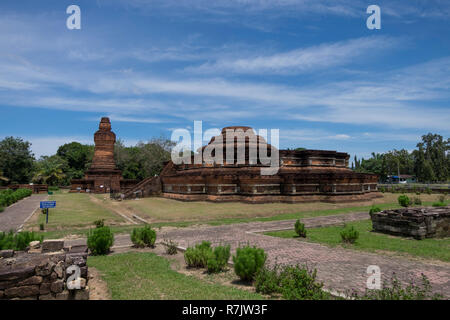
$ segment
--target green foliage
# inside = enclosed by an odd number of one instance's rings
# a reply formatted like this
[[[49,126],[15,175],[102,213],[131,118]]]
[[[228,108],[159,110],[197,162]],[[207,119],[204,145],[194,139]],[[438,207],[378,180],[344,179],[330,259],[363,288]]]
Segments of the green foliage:
[[[105,219],[98,219],[100,220],[96,220],[95,219],[94,224],[96,227],[96,228],[100,228],[104,227],[104,223]]]
[[[352,225],[351,227],[345,226],[343,230],[340,232],[341,240],[342,242],[352,244],[356,242],[356,241],[359,237],[359,233]]]
[[[264,294],[271,295],[277,293],[281,293],[281,292],[279,271],[280,267],[277,263],[273,268],[269,268],[266,266],[264,266],[256,273],[254,281],[256,292]]]
[[[151,228],[151,227],[147,225],[142,228],[134,228],[131,234],[131,240],[135,246],[140,247],[154,247],[154,246],[156,239],[156,231]]]
[[[367,289],[363,295],[358,295],[355,290],[350,296],[354,299],[363,300],[438,300],[442,299],[442,295],[433,293],[430,282],[426,276],[422,273],[421,276],[421,281],[417,283],[413,280],[405,287],[399,282],[394,272],[389,283],[383,285],[382,289],[378,290],[374,289]]]
[[[209,254],[207,261],[207,267],[208,273],[217,273],[222,271],[226,268],[228,261],[230,257],[230,247],[229,245],[227,246],[218,246],[214,248],[213,254]]]
[[[414,205],[422,205],[422,199],[421,201],[420,197],[414,197],[413,200]]]
[[[438,202],[443,203],[445,203],[446,197],[445,195],[439,195],[438,198]]]
[[[435,202],[431,205],[434,207],[442,207],[446,206],[446,203],[440,202]]]
[[[0,141],[0,171],[2,174],[2,179],[0,179],[0,183],[20,184],[29,183],[33,174],[34,160],[34,156],[31,151],[31,143],[23,140],[20,138],[7,137]]]
[[[369,214],[376,213],[376,212],[380,212],[381,210],[382,209],[376,206],[372,206],[370,210],[369,209]]]
[[[380,192],[385,193],[386,192],[386,188],[384,187],[380,187]]]
[[[34,183],[43,184],[47,184],[51,186],[55,186],[60,185],[67,184],[66,176],[65,171],[67,172],[67,162],[63,159],[56,155],[51,156],[42,156],[35,164],[35,173],[32,179]],[[52,187],[49,187],[49,191],[52,191]]]
[[[306,237],[307,232],[304,224],[299,221],[301,220],[298,219],[295,224],[295,231],[299,237]]]
[[[252,281],[259,270],[264,266],[267,256],[263,249],[249,246],[244,246],[246,247],[237,248],[235,257],[233,256],[234,267],[235,273],[239,276],[241,280],[246,281]]]
[[[0,232],[0,250],[10,250],[23,251],[28,247],[30,242],[35,241],[43,241],[43,236],[36,235],[34,232],[24,231],[15,234],[11,231],[8,233]]]
[[[14,191],[10,189],[5,189],[7,190],[0,191],[0,206],[7,207],[20,200],[31,195],[32,191],[29,189],[18,189]]]
[[[276,265],[272,268],[262,267],[257,273],[255,277],[255,286],[256,292],[266,294],[281,294],[284,299],[291,300],[316,300],[329,299],[330,295],[322,290],[323,284],[317,281],[317,271],[309,269],[307,266],[288,266],[290,265],[282,266]]]
[[[170,160],[170,152],[175,143],[166,138],[161,137],[159,138],[153,139],[146,143],[141,142],[132,147],[125,147],[122,141],[118,140],[115,145],[114,155],[117,165],[122,171],[123,177],[129,179],[136,179],[141,180],[148,177],[160,174],[166,161]]]
[[[211,243],[208,241],[204,241],[200,244],[198,244],[194,247],[190,247],[185,251],[184,256],[185,261],[188,267],[193,268],[202,268],[207,267],[207,259],[211,256],[212,252]]]
[[[411,205],[412,203],[411,199],[406,195],[400,195],[398,198],[398,203],[403,207],[407,207]]]
[[[3,212],[4,211],[4,207],[0,206],[0,212]]]
[[[166,243],[167,247],[166,248],[166,253],[170,255],[173,255],[177,254],[177,243],[174,242],[170,240],[167,242]]]
[[[433,194],[432,193],[432,190],[428,187],[426,187],[425,192],[429,195]]]
[[[39,229],[40,231],[44,231],[45,227],[44,223],[40,223],[39,225]]]
[[[97,228],[89,231],[88,235],[87,244],[89,249],[93,255],[103,255],[109,253],[110,249],[114,242],[114,236],[109,227],[105,227]]]

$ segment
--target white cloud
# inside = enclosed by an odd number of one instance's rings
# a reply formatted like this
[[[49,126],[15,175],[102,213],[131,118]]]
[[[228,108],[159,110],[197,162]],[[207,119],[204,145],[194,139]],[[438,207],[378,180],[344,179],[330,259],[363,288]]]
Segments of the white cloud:
[[[259,55],[247,58],[240,58],[232,60],[228,59],[220,60],[212,63],[208,62],[197,67],[187,67],[185,71],[197,73],[230,73],[259,74],[274,73],[289,74],[309,72],[344,65],[348,63],[354,63],[357,58],[366,58],[375,51],[378,52],[390,49],[401,44],[403,40],[386,37],[366,37],[331,43],[326,43],[314,46],[292,50],[288,52],[272,54],[263,56]]]

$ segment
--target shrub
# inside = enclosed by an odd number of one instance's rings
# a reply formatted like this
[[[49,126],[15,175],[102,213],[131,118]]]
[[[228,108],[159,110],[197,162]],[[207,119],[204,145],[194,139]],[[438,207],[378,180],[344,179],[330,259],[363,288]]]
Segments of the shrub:
[[[256,273],[255,278],[255,283],[254,281],[256,292],[264,294],[268,294],[271,295],[275,293],[281,293],[280,281],[279,270],[280,266],[276,264],[273,268],[269,268],[264,266]]]
[[[410,198],[406,195],[400,195],[398,198],[398,203],[403,207],[408,207],[411,203],[411,202]]]
[[[413,199],[413,203],[416,205],[422,205],[422,200],[418,197],[414,197]]]
[[[431,205],[434,207],[442,207],[446,206],[446,203],[438,202],[436,202]]]
[[[207,267],[207,261],[209,257],[213,254],[211,247],[211,243],[208,241],[204,241],[200,244],[198,244],[194,247],[190,247],[185,251],[184,256],[185,261],[188,267],[197,268],[202,268]]]
[[[300,237],[306,237],[306,229],[304,224],[299,221],[301,220],[297,220],[295,224],[295,230],[296,234]]]
[[[214,248],[213,254],[209,254],[208,256],[207,263],[207,269],[209,273],[217,273],[222,271],[226,268],[228,261],[230,257],[230,247],[229,245],[227,246],[218,246]]]
[[[114,236],[109,227],[103,227],[97,228],[89,231],[88,236],[87,243],[88,247],[92,253],[92,254],[97,255],[103,255],[109,253],[110,249],[114,242]]]
[[[386,192],[386,188],[384,187],[380,187],[380,192],[385,193]]]
[[[380,212],[381,210],[381,208],[374,206],[373,205],[369,211],[369,214],[376,213],[376,212]]]
[[[340,233],[342,242],[352,244],[356,242],[356,241],[359,237],[359,232],[356,230],[355,230],[353,226],[349,227],[346,226]]]
[[[317,269],[311,270],[306,266],[301,266],[298,265],[294,266],[285,266],[280,274],[280,285],[283,298],[289,300],[316,300],[329,299],[329,294],[322,290],[323,284],[317,281]]]
[[[252,281],[254,278],[256,273],[264,266],[267,256],[263,249],[249,246],[246,246],[241,248],[237,248],[235,257],[233,256],[234,267],[235,273],[239,276],[241,280],[246,281]]]
[[[439,195],[438,200],[438,202],[443,203],[445,203],[446,196],[442,194],[443,195]]]
[[[45,227],[44,228],[44,223],[40,223],[39,226],[40,231],[44,231]]]
[[[105,219],[102,219],[94,221],[94,226],[95,224],[96,228],[99,228],[104,227],[104,223]]]
[[[131,234],[131,240],[135,246],[140,247],[154,247],[154,246],[156,239],[156,231],[151,228],[151,227],[146,225],[142,228],[134,228]]]
[[[380,289],[379,290],[373,289],[367,289],[363,295],[359,295],[355,292],[351,293],[351,298],[362,300],[438,300],[442,299],[442,295],[433,293],[430,282],[426,276],[422,272],[421,277],[421,281],[417,283],[413,280],[404,288],[393,273],[389,282]]]
[[[166,253],[170,255],[173,255],[177,254],[177,243],[174,242],[170,240],[167,242],[166,243],[167,247],[166,248]]]
[[[432,192],[432,190],[428,187],[425,189],[426,193],[430,195]]]
[[[34,232],[24,231],[15,234],[12,230],[8,233],[0,232],[0,250],[13,250],[20,251],[24,250],[28,247],[30,242],[35,241],[43,241],[43,236],[36,235]]]
[[[33,192],[29,189],[22,188],[24,189],[18,189],[14,191],[10,189],[3,190],[0,194],[0,206],[5,207],[7,207],[20,200],[31,195],[32,193]]]

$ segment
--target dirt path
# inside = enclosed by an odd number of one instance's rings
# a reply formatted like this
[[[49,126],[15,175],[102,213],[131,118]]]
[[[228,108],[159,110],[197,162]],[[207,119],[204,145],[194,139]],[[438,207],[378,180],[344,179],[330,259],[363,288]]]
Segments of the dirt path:
[[[10,230],[17,231],[22,228],[25,222],[31,217],[35,210],[39,208],[40,201],[43,201],[47,199],[48,195],[44,194],[34,194],[8,207],[2,212],[0,214],[0,231],[6,232]]]

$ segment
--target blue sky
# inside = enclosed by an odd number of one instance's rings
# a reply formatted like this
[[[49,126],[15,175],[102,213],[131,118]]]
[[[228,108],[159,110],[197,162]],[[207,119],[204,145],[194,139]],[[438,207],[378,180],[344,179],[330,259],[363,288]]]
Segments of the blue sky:
[[[370,1],[350,0],[323,1],[315,0],[96,0],[49,1],[1,0],[0,8],[0,137],[18,136],[30,141],[36,156],[54,153],[59,145],[73,140],[91,144],[101,116],[110,116],[115,133],[129,145],[163,135],[169,137],[174,128],[192,128],[194,120],[203,120],[203,129],[220,128],[231,125],[247,125],[259,129],[280,128],[280,147],[336,150],[367,157],[373,152],[383,152],[397,148],[414,149],[421,135],[431,132],[448,137],[450,130],[450,2],[442,0],[415,1],[409,0]],[[71,3],[81,7],[81,30],[68,30],[66,9]],[[371,3],[381,7],[381,30],[368,30],[366,9]]]

